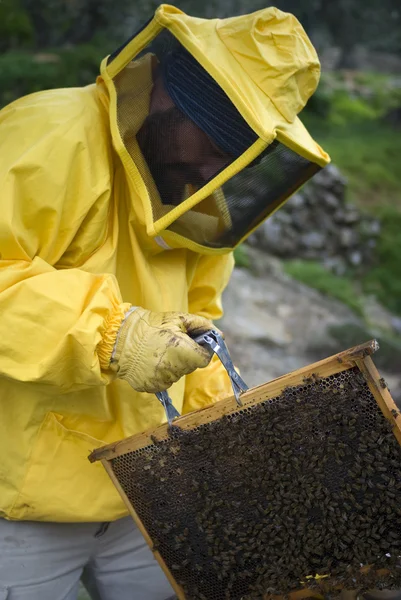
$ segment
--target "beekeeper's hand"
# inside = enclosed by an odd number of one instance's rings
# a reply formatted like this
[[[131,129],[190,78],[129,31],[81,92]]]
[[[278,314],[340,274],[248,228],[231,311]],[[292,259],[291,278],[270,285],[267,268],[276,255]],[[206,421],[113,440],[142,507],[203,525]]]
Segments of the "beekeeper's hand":
[[[122,324],[118,333],[110,367],[116,373],[118,377],[127,381],[136,391],[153,393],[165,390],[184,375],[188,374],[197,369],[207,366],[213,354],[210,350],[201,346],[191,339],[190,335],[194,337],[214,328],[213,323],[205,318],[190,314],[175,312],[154,312],[137,307],[131,312]]]

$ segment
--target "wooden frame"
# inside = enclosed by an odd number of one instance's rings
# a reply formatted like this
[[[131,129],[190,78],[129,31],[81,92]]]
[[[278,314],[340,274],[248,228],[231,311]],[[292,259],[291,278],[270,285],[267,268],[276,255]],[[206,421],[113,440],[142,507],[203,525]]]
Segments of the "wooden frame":
[[[385,382],[381,377],[374,364],[371,356],[379,347],[377,340],[372,340],[363,344],[356,346],[315,363],[309,365],[264,384],[250,389],[240,397],[244,408],[280,395],[286,388],[302,385],[309,378],[313,375],[322,378],[345,371],[354,367],[358,367],[365,379],[377,403],[385,417],[393,424],[393,432],[401,446],[401,419],[399,410],[393,400]],[[121,496],[129,511],[173,588],[179,600],[185,600],[185,595],[182,587],[178,585],[159,552],[153,548],[152,540],[143,524],[120,485],[112,469],[110,461],[117,457],[153,444],[156,441],[168,438],[168,424],[163,424],[155,429],[135,435],[112,444],[94,450],[88,458],[92,462],[100,460]],[[173,422],[182,429],[192,429],[200,425],[220,419],[224,415],[229,414],[238,410],[234,395],[212,405],[178,418]],[[297,600],[307,597],[323,598],[317,590],[309,591],[303,588],[288,595],[291,600]]]

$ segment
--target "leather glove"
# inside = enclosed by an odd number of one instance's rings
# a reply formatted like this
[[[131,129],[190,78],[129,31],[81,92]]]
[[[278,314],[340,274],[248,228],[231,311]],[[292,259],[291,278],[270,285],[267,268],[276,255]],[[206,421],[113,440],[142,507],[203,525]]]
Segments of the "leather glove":
[[[139,307],[130,313],[122,324],[118,333],[110,365],[111,369],[116,372],[118,377],[127,381],[136,391],[153,393],[165,390],[184,375],[188,374],[199,368],[206,367],[210,361],[213,354],[210,350],[201,346],[191,339],[190,335],[195,337],[214,327],[213,323],[205,318],[190,314],[175,312],[153,312]]]

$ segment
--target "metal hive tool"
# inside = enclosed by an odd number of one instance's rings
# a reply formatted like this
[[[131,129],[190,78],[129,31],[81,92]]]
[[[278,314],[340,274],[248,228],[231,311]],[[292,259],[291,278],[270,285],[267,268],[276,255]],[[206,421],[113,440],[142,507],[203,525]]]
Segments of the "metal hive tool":
[[[373,340],[243,393],[239,407],[233,397],[175,420],[173,426],[165,425],[94,451],[89,460],[101,460],[171,583],[179,599],[236,600],[254,600],[283,595],[305,596],[347,589],[401,589],[401,507],[399,501],[401,486],[401,417],[370,356],[379,346]]]

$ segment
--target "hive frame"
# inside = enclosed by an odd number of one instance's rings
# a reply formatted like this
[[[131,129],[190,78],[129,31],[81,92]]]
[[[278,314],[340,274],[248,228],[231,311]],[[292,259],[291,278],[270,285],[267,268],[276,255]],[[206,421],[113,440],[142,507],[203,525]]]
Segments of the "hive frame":
[[[279,395],[287,388],[301,385],[313,375],[322,378],[356,367],[361,371],[377,403],[385,417],[394,425],[393,433],[401,446],[401,418],[397,418],[400,414],[384,380],[380,375],[371,357],[374,352],[378,350],[379,344],[375,339],[316,362],[266,383],[250,389],[241,396],[243,407],[248,407]],[[127,508],[173,588],[179,600],[185,600],[186,596],[182,588],[177,582],[158,551],[153,546],[152,539],[122,488],[113,471],[111,461],[117,457],[143,448],[168,437],[168,424],[166,423],[156,428],[94,450],[89,457],[90,462],[101,461]],[[174,421],[175,425],[185,430],[189,430],[199,426],[219,419],[224,415],[237,411],[238,407],[233,395],[212,405],[180,417]],[[303,589],[288,594],[289,600],[299,600],[310,596],[319,597],[318,593]]]

